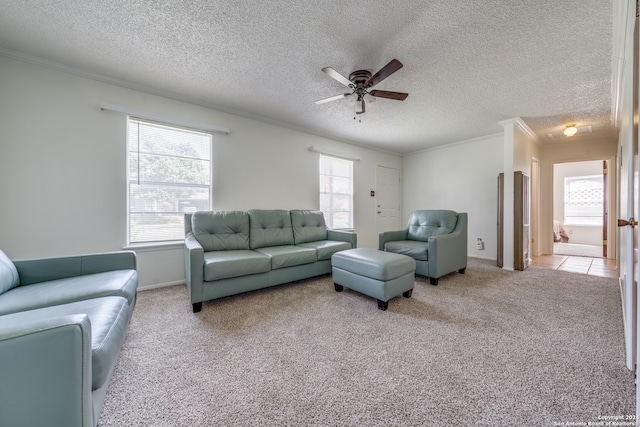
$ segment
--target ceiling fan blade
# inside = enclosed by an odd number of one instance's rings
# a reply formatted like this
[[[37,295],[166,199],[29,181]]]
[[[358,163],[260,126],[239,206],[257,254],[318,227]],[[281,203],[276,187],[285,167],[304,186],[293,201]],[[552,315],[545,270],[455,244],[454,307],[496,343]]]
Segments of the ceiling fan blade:
[[[403,67],[402,63],[396,59],[393,59],[386,65],[375,74],[368,79],[366,83],[365,82],[366,87],[371,87],[376,85]]]
[[[352,82],[348,79],[330,67],[326,67],[321,70],[331,77],[349,88],[352,84]]]
[[[348,93],[344,93],[346,94],[342,94],[334,96],[328,98],[322,99],[315,101],[315,104],[321,104],[344,98],[352,94]]]
[[[369,92],[369,94],[375,97],[384,98],[403,101],[407,98],[408,94],[409,93],[404,93],[388,91],[377,90],[373,90]]]

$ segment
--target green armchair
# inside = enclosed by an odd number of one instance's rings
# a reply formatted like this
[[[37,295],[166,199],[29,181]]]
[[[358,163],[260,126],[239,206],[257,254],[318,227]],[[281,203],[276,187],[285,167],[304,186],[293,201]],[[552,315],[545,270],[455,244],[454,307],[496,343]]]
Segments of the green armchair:
[[[467,226],[468,220],[467,213],[458,213],[448,210],[417,210],[412,213],[406,227],[402,230],[381,232],[379,236],[379,250],[401,254],[409,256],[416,260],[416,273],[430,278],[430,282],[433,286],[438,284],[438,279],[447,274],[457,271],[463,275],[467,265]]]

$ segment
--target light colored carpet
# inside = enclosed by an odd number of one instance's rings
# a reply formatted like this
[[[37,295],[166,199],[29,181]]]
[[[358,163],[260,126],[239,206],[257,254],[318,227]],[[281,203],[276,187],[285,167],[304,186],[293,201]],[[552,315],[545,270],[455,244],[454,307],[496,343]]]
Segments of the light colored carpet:
[[[206,303],[201,313],[193,314],[184,285],[141,292],[126,341],[100,418],[99,426],[280,426],[551,426],[555,423],[598,421],[599,416],[635,414],[634,378],[625,366],[619,287],[616,280],[531,267],[523,272],[510,272],[499,269],[490,261],[471,258],[465,275],[455,273],[441,279],[437,287],[418,276],[412,298],[391,299],[388,311],[378,310],[375,300],[349,290],[336,294],[330,275]]]
[[[602,252],[603,252],[602,246],[592,245],[578,244],[568,243],[554,242],[554,254],[559,255],[583,256],[588,257],[596,257],[603,258]]]

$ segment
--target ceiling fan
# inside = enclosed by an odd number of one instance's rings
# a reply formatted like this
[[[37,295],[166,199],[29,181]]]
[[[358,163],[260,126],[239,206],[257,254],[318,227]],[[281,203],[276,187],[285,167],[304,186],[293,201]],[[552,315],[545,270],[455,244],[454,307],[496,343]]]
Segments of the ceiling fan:
[[[375,97],[404,101],[407,97],[408,93],[395,92],[380,90],[369,90],[373,87],[403,67],[402,63],[395,58],[373,75],[368,70],[357,70],[351,73],[348,79],[330,67],[323,68],[322,71],[337,81],[349,88],[351,92],[330,97],[315,101],[316,105],[356,95],[355,111],[356,115],[365,113],[365,96],[368,95]]]

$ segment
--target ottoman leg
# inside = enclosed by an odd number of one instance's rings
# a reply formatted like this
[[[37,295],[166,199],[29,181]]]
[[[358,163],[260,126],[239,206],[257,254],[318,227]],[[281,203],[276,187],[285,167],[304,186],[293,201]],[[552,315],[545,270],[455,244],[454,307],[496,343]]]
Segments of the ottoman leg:
[[[406,298],[410,298],[412,295],[412,290],[414,289],[411,289],[403,293],[403,296]]]
[[[385,301],[387,302],[377,299],[378,307],[381,310],[387,310],[388,306],[388,301]]]
[[[438,284],[438,278],[430,277],[430,284],[434,286],[437,286]]]
[[[343,286],[338,284],[334,283],[334,287],[336,292],[342,292],[343,290]]]

